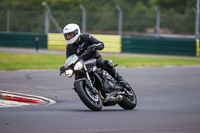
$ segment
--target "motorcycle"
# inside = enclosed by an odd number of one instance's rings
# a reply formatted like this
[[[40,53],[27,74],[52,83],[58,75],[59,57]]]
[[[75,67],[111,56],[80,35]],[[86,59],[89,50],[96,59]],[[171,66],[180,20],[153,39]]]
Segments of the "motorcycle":
[[[117,104],[126,110],[131,110],[135,108],[137,104],[137,98],[131,86],[129,90],[123,87],[106,71],[101,68],[97,68],[96,63],[96,59],[92,59],[84,60],[84,56],[88,54],[89,54],[89,52],[85,52],[82,56],[78,56],[74,54],[67,58],[65,62],[65,64],[60,70],[60,75],[64,72],[66,76],[70,78],[74,75],[75,75],[74,88],[75,91],[78,95],[81,100],[87,107],[93,111],[99,111],[101,110],[103,106],[113,106]],[[117,64],[113,66],[115,67],[119,64]]]

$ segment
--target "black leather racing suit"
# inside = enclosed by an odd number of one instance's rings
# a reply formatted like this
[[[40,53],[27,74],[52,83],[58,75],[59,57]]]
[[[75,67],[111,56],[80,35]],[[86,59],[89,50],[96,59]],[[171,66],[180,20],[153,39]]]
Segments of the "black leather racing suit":
[[[109,61],[103,59],[98,51],[98,50],[102,50],[104,48],[104,44],[100,41],[96,39],[92,36],[89,34],[81,34],[78,41],[78,45],[76,42],[73,44],[68,44],[66,47],[66,53],[67,59],[70,55],[75,54],[78,56],[81,56],[87,49],[88,51],[88,47],[93,46],[95,46],[96,50],[95,50],[88,55],[89,56],[84,56],[84,60],[91,59],[97,59],[97,67],[102,68],[108,72],[109,74],[115,78],[116,77],[115,75],[116,71],[115,69]]]

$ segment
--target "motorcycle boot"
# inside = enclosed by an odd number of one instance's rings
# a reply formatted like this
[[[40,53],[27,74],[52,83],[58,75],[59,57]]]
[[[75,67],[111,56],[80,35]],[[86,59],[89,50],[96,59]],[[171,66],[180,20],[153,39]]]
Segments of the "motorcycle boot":
[[[123,76],[120,76],[116,69],[113,67],[113,65],[112,61],[104,60],[101,58],[97,60],[97,64],[102,68],[108,72],[118,83],[120,83],[121,86],[129,90],[130,86],[128,84],[122,77]]]
[[[119,74],[116,70],[114,77],[117,82],[120,83],[121,86],[129,90],[130,88],[129,84],[125,81],[121,75],[119,75]]]

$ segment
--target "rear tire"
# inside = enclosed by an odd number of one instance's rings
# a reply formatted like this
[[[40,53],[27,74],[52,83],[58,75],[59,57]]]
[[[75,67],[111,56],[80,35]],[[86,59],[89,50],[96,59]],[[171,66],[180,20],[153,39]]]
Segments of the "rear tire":
[[[131,110],[135,108],[137,104],[137,99],[135,94],[132,88],[130,88],[129,93],[133,94],[131,95],[133,96],[123,95],[123,100],[119,103],[119,107],[120,106],[126,110]]]
[[[87,86],[84,81],[80,81],[76,83],[75,88],[77,93],[81,100],[87,107],[93,111],[99,111],[101,110],[103,105],[102,104],[101,98],[100,98],[99,94],[94,95],[96,96],[89,94],[91,93],[87,90],[86,92]]]

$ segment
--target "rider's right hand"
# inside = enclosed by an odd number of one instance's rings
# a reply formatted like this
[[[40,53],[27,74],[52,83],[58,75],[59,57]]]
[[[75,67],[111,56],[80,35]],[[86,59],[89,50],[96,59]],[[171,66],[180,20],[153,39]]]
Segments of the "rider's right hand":
[[[95,51],[97,46],[95,45],[97,44],[92,44],[94,45],[91,45],[87,48],[88,52],[92,52]]]

